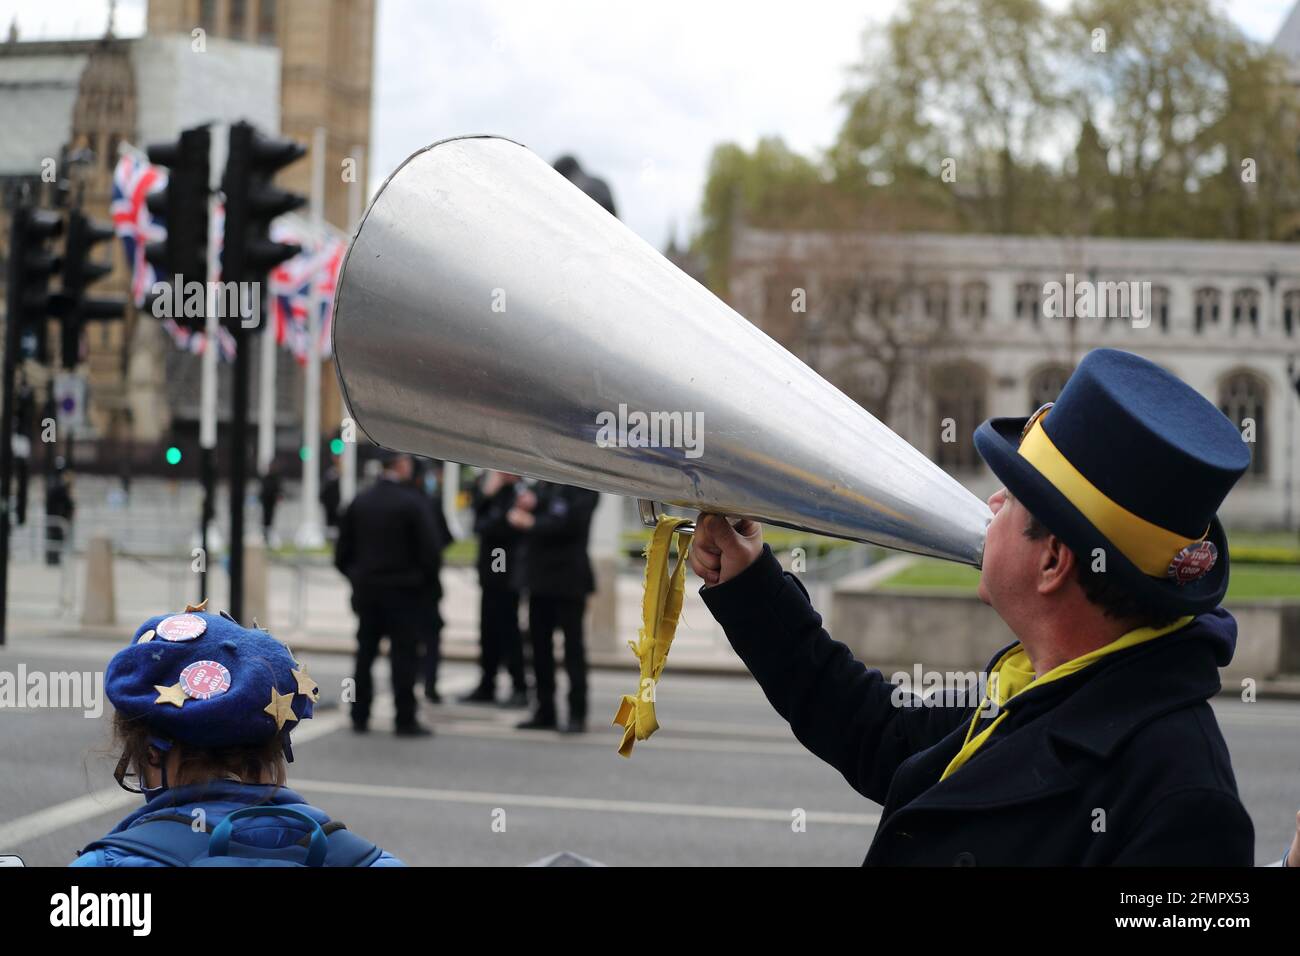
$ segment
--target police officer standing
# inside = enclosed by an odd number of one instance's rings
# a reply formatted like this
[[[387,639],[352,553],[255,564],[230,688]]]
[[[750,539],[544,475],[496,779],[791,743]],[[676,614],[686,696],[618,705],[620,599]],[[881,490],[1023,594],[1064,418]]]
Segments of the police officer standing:
[[[532,716],[518,725],[519,729],[546,729],[558,727],[555,705],[555,665],[552,638],[557,626],[564,632],[565,665],[569,681],[568,720],[561,731],[576,734],[584,731],[587,707],[587,670],[583,631],[583,621],[587,597],[594,589],[594,577],[587,553],[589,530],[599,495],[593,491],[541,481],[534,491],[521,492],[507,515],[508,524],[524,534],[525,550],[524,570],[529,599],[529,623],[538,703]]]
[[[437,686],[441,655],[441,634],[445,623],[440,613],[440,604],[442,596],[441,579],[443,552],[454,538],[442,507],[439,462],[426,462],[419,473],[412,481],[412,486],[426,496],[433,514],[437,539],[435,554],[435,564],[431,584],[431,596],[432,614],[422,645],[421,667],[425,698],[435,705],[443,702]]]
[[[518,616],[522,575],[518,566],[520,533],[507,521],[507,515],[515,505],[518,476],[489,470],[474,490],[474,529],[479,537],[477,566],[481,590],[480,614],[481,678],[478,687],[459,699],[464,703],[491,703],[496,701],[496,679],[499,668],[504,662],[512,681],[512,695],[503,702],[506,707],[527,707],[528,701]]]
[[[435,609],[434,600],[441,544],[429,498],[409,484],[414,470],[411,456],[385,452],[380,479],[356,497],[341,517],[334,563],[353,585],[352,606],[358,617],[355,701],[352,705],[352,724],[357,733],[367,731],[373,694],[371,671],[382,637],[389,637],[392,679],[396,708],[396,734],[403,736],[426,736],[433,732],[417,722],[414,689],[421,643],[426,640]]]

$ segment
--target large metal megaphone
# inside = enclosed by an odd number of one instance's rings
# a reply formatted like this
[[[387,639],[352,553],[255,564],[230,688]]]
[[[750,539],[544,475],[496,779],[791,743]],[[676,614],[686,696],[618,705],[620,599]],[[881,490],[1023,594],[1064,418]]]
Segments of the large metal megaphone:
[[[336,361],[349,414],[373,441],[387,448],[696,509],[727,514],[979,565],[990,512],[984,503],[823,378],[676,267],[531,151],[503,137],[473,136],[444,140],[413,154],[390,176],[370,205],[347,254],[338,285],[334,337]]]

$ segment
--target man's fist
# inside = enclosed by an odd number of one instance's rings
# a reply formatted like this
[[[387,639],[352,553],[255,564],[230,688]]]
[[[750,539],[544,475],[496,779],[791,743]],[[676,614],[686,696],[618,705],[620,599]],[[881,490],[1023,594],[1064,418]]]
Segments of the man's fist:
[[[723,515],[701,513],[697,519],[695,532],[690,550],[690,563],[696,574],[709,586],[719,584],[737,576],[752,564],[762,552],[763,546],[760,524],[748,519],[740,519],[733,527]]]

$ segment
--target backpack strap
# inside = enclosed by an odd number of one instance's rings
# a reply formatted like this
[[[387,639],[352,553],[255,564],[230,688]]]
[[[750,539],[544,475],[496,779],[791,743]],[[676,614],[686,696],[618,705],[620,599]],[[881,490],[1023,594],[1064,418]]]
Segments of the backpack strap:
[[[208,852],[209,835],[206,830],[194,831],[190,818],[178,815],[168,815],[147,820],[120,833],[107,835],[89,844],[82,852],[108,848],[120,850],[144,857],[162,865],[174,867],[188,867]]]
[[[323,865],[327,867],[368,867],[381,857],[382,851],[377,845],[349,831],[341,822],[332,821],[324,826],[328,834],[328,851]]]
[[[82,852],[105,848],[112,848],[135,854],[167,866],[188,867],[204,857],[224,855],[232,842],[242,848],[246,847],[254,857],[263,855],[267,859],[279,859],[289,847],[277,849],[253,847],[236,840],[232,841],[228,832],[225,844],[214,847],[209,833],[217,829],[206,823],[202,831],[193,830],[191,817],[181,814],[159,814],[121,833],[105,836],[89,844]],[[372,865],[383,853],[378,846],[354,834],[341,821],[330,821],[322,825],[301,812],[278,807],[258,807],[242,809],[270,809],[282,816],[300,816],[314,824],[316,829],[300,838],[293,846],[306,848],[310,859],[313,839],[325,841],[325,848],[320,862],[308,862],[307,865],[331,867],[364,867]],[[238,814],[248,816],[241,810],[228,815],[222,823]]]
[[[308,867],[318,867],[324,864],[327,851],[327,836],[318,821],[306,813],[287,806],[260,805],[241,808],[225,816],[212,831],[208,852],[213,857],[228,855],[234,820],[247,817],[267,816],[293,817],[310,825],[309,841],[305,863]]]

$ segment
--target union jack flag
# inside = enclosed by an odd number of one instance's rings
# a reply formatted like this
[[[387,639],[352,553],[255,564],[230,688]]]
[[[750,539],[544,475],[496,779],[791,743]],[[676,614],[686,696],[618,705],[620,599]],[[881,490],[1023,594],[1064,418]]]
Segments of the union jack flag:
[[[307,364],[310,334],[308,316],[314,294],[317,299],[320,315],[319,333],[321,357],[329,357],[332,345],[331,330],[335,289],[346,246],[342,239],[332,234],[320,239],[305,236],[290,225],[278,223],[272,234],[275,241],[295,243],[303,247],[300,254],[276,267],[269,277],[268,297],[277,344],[291,350],[299,364]]]
[[[126,256],[132,271],[131,291],[135,305],[142,308],[149,292],[157,280],[156,271],[144,255],[146,246],[149,242],[165,240],[166,234],[164,225],[154,220],[147,206],[147,196],[165,188],[167,184],[167,172],[150,164],[144,156],[134,149],[124,148],[114,171],[110,209],[115,232],[122,239]]]
[[[115,231],[122,240],[126,256],[132,271],[131,293],[136,307],[141,309],[159,278],[155,268],[145,257],[147,243],[164,241],[167,235],[165,222],[154,218],[147,205],[148,195],[167,188],[168,176],[166,170],[151,164],[145,155],[130,146],[124,145],[114,171],[110,209]],[[206,346],[206,333],[185,329],[172,318],[162,318],[162,326],[177,347],[193,354],[202,354]],[[221,326],[218,336],[221,357],[229,361],[234,359],[236,344],[230,332]],[[211,219],[210,239],[219,245],[223,231],[224,209],[219,205]]]

